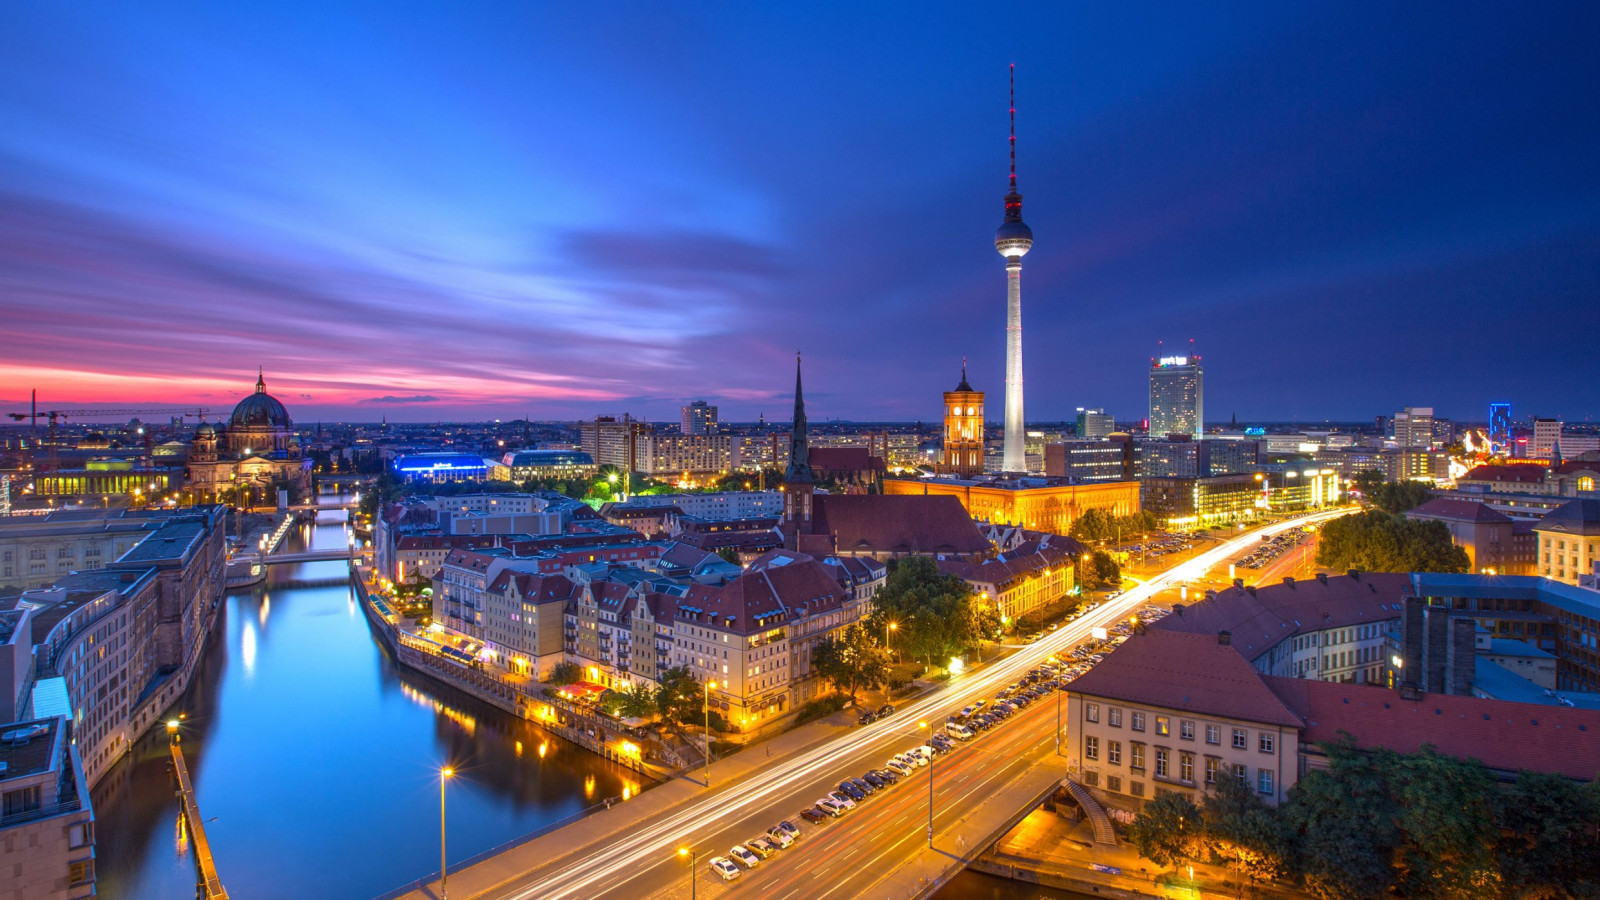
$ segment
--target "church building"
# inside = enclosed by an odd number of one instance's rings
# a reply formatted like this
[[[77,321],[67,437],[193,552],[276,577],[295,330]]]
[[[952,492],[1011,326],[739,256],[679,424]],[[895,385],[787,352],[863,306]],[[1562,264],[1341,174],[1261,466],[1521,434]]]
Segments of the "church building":
[[[311,459],[304,457],[293,433],[292,421],[283,403],[265,391],[264,377],[259,374],[254,393],[239,401],[225,425],[202,422],[191,439],[186,473],[189,490],[197,503],[221,502],[239,506],[275,505],[275,487],[288,487],[300,496],[309,492]]]

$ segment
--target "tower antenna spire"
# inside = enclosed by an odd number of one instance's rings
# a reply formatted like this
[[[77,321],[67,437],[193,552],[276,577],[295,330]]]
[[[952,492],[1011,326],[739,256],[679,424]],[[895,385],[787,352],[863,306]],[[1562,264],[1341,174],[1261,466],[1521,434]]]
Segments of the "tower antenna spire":
[[[1016,193],[1015,130],[1015,64],[1011,63],[1009,71],[1010,77],[1010,102],[1009,106],[1010,126],[1009,144],[1010,148],[1010,167],[1009,184],[1011,192]]]

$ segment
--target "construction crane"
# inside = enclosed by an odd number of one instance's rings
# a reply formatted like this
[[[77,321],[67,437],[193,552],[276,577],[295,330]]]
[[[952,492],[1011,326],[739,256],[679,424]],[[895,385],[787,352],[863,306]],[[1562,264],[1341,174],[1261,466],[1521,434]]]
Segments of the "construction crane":
[[[189,417],[203,419],[211,410],[196,407],[176,408],[167,407],[157,408],[81,409],[37,411],[36,401],[33,409],[26,413],[7,413],[8,418],[18,421],[31,421],[36,433],[38,420],[47,419],[49,440],[49,467],[46,471],[57,470],[58,426],[61,421],[74,418],[95,418],[102,417],[119,418],[143,415],[165,415],[172,416],[179,420]]]

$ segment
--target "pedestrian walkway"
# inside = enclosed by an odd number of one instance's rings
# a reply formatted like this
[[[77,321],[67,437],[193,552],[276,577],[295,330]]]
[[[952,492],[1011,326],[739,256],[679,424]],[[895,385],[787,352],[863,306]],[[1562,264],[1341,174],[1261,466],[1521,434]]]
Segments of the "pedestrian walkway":
[[[1115,845],[1117,842],[1114,829],[1110,820],[1104,809],[1087,788],[1069,777],[1066,782],[1069,791],[1085,813],[1092,826],[1095,843],[1100,844]]]
[[[228,900],[228,893],[220,881],[209,846],[200,812],[180,746],[175,740],[169,743],[175,773],[179,786],[178,790],[195,853],[195,858],[200,877],[200,886],[205,900]]]

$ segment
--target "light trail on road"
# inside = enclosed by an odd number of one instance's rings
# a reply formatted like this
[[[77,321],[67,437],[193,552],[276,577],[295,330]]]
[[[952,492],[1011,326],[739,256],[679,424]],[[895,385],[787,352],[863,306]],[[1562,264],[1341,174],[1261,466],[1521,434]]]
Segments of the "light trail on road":
[[[640,824],[633,832],[585,852],[553,862],[550,871],[524,873],[516,882],[535,874],[534,880],[491,890],[485,895],[511,900],[582,897],[594,898],[616,889],[672,857],[679,845],[722,822],[755,812],[759,804],[784,803],[810,805],[811,800],[793,798],[791,791],[835,768],[848,772],[848,758],[875,749],[885,751],[917,729],[919,720],[938,726],[947,714],[1018,679],[1053,654],[1089,639],[1092,628],[1111,626],[1167,589],[1194,578],[1267,537],[1348,514],[1352,510],[1338,509],[1296,517],[1244,533],[1183,562],[1108,601],[1012,655],[952,679],[946,687],[900,708],[891,716],[781,761],[654,821]],[[774,815],[774,820],[787,817],[787,812]]]

